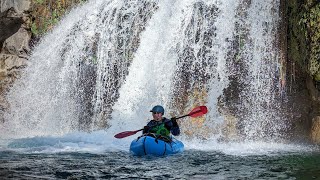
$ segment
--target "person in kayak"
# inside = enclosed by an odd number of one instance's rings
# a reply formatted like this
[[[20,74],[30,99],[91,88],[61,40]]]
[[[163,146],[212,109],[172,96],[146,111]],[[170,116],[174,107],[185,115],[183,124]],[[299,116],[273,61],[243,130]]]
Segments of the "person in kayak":
[[[164,113],[164,109],[162,106],[158,105],[156,106],[154,106],[150,112],[152,112],[153,120],[151,120],[145,127],[144,125],[143,134],[149,133],[153,133],[158,136],[158,135],[169,138],[170,137],[170,133],[175,136],[178,136],[180,133],[180,129],[178,124],[176,120],[176,118],[166,119],[168,118],[163,117]]]

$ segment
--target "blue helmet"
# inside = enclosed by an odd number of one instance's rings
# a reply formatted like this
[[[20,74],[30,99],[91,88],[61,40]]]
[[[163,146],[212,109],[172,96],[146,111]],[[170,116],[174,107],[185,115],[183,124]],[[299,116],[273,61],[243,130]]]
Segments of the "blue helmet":
[[[158,112],[162,113],[163,116],[164,114],[164,108],[162,106],[158,105],[156,106],[154,106],[151,111],[150,109],[150,112]]]

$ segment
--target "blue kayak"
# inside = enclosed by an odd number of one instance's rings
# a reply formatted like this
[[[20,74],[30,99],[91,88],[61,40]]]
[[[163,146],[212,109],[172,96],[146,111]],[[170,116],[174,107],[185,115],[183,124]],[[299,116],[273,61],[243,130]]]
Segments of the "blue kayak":
[[[184,150],[184,145],[182,142],[175,139],[174,138],[169,140],[169,139],[156,138],[156,137],[148,135],[143,135],[132,141],[130,147],[130,151],[133,155],[140,156],[148,155],[161,156],[167,155],[174,154],[181,152]]]

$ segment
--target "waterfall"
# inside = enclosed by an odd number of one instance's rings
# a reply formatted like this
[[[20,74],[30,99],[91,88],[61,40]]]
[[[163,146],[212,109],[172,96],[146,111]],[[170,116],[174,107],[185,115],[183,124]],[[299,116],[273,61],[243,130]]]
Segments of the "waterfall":
[[[34,50],[29,60],[30,64],[25,70],[21,79],[14,84],[7,97],[10,104],[10,110],[6,115],[6,122],[3,127],[5,136],[14,136],[59,135],[78,130],[92,131],[100,128],[106,128],[113,104],[119,95],[118,90],[128,72],[127,69],[138,46],[140,40],[139,35],[144,28],[146,23],[157,7],[154,1],[132,1],[122,2],[114,1],[94,0],[72,10],[56,27],[53,31],[48,33]]]
[[[252,50],[251,55],[252,58],[248,59],[250,77],[249,75],[246,80],[250,82],[248,90],[249,103],[255,108],[250,109],[249,114],[250,118],[246,122],[245,128],[246,136],[252,137],[257,136],[265,138],[270,138],[275,135],[277,138],[277,136],[285,126],[279,113],[281,109],[278,101],[276,100],[280,98],[279,89],[279,69],[277,49],[275,47],[275,39],[269,37],[276,37],[277,32],[277,22],[280,20],[273,14],[279,14],[278,6],[279,8],[279,2],[274,3],[265,1],[264,3],[260,3],[252,2],[249,12],[249,16],[251,27],[249,33],[251,37],[250,42],[246,44],[246,48]],[[253,131],[248,129],[250,128],[255,130]],[[263,19],[263,22],[258,20]]]
[[[238,112],[241,112],[239,125],[243,135],[246,139],[262,139],[269,140],[274,139],[279,139],[286,128],[286,124],[283,122],[284,118],[281,114],[281,94],[279,84],[279,61],[276,36],[278,32],[279,14],[279,1],[269,0],[271,1],[257,2],[251,1],[243,4],[242,11],[246,16],[240,17],[238,24],[238,32],[239,50],[237,53],[237,61],[244,61],[240,65],[245,70],[237,71],[243,79],[239,80],[243,87],[239,95],[240,102]]]
[[[181,30],[181,24],[184,18],[183,9],[187,9],[188,3],[177,2],[169,0],[164,1],[159,1],[158,6],[159,8],[147,25],[146,31],[142,33],[140,47],[136,53],[129,71],[129,74],[124,85],[120,89],[120,96],[114,107],[114,112],[113,114],[116,124],[119,124],[118,118],[126,121],[120,121],[121,127],[133,127],[138,128],[141,126],[141,122],[146,123],[150,115],[149,110],[155,105],[160,104],[165,107],[169,107],[171,92],[171,83],[175,71],[178,58],[176,50],[176,45],[184,36],[180,34]]]
[[[270,137],[281,137],[281,133],[286,127],[279,111],[280,106],[278,85],[279,67],[276,35],[279,15],[279,2],[275,0],[267,0],[259,3],[247,0],[201,0],[172,1],[144,0],[117,1],[113,0],[92,0],[74,9],[50,32],[42,40],[34,50],[29,60],[29,66],[25,69],[21,79],[14,84],[7,96],[10,103],[10,111],[5,115],[6,121],[1,128],[6,137],[18,137],[52,135],[60,135],[74,131],[94,131],[102,128],[113,133],[121,130],[140,129],[150,117],[149,111],[154,105],[161,104],[166,108],[166,117],[183,115],[196,105],[208,105],[209,112],[204,119],[186,119],[180,121],[184,136],[220,139],[230,139],[238,137],[261,140]]]

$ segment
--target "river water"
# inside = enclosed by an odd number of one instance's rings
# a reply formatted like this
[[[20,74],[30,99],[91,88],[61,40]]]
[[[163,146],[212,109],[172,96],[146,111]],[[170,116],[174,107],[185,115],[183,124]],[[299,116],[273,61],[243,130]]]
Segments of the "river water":
[[[200,142],[196,143],[189,141],[185,141],[186,149],[183,153],[162,157],[153,157],[151,156],[139,157],[131,155],[129,151],[129,144],[133,137],[127,137],[127,139],[115,140],[112,138],[107,138],[108,135],[103,132],[98,132],[91,134],[81,133],[68,135],[63,137],[38,137],[1,141],[0,152],[0,179],[244,179],[316,179],[320,178],[320,154],[318,148],[308,145],[301,145],[259,142],[225,143]]]
[[[215,151],[187,150],[183,153],[166,157],[135,157],[124,151],[115,152],[93,153],[78,152],[58,153],[24,153],[12,151],[0,151],[0,179],[66,179],[70,178],[79,179],[129,179],[127,178],[143,179],[147,178],[154,179],[316,179],[320,178],[320,152],[281,152],[264,155],[258,155],[240,156],[230,155]]]
[[[283,108],[281,99],[286,97],[279,84],[281,76],[277,43],[277,31],[280,19],[279,0],[252,1],[242,0],[187,0],[183,1],[159,0],[91,0],[70,11],[52,31],[42,38],[41,42],[34,49],[22,76],[9,91],[7,97],[10,109],[5,115],[5,123],[0,125],[0,179],[210,179],[320,179],[320,159],[318,147],[306,145],[287,143],[285,131],[290,127],[290,120],[282,116]],[[150,108],[159,104],[166,108],[166,116],[177,116],[185,114],[197,105],[206,105],[209,111],[205,118],[193,120],[184,118],[183,122],[192,122],[191,125],[181,123],[182,133],[181,139],[186,148],[183,153],[165,157],[134,157],[129,152],[129,145],[135,136],[119,140],[112,136],[121,131],[139,129],[148,122]],[[239,137],[232,138],[239,134],[244,138],[241,142]]]

